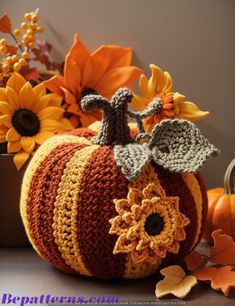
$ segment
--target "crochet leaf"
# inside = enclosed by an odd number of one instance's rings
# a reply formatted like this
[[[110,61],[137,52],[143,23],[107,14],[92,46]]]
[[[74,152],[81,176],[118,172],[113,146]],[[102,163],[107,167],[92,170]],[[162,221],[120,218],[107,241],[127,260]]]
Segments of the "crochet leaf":
[[[214,241],[214,245],[211,249],[210,254],[210,260],[212,263],[224,265],[233,264],[231,265],[235,264],[235,242],[234,242],[232,237],[223,233],[223,232],[220,228],[212,233],[212,236]]]
[[[171,294],[181,299],[187,296],[187,295],[191,290],[191,288],[197,284],[197,280],[195,276],[189,275],[187,276],[185,272],[181,267],[177,265],[173,265],[163,269],[159,271],[165,278],[157,283],[155,293],[158,299],[166,295]]]
[[[228,295],[231,288],[235,288],[235,271],[232,271],[232,267],[230,266],[224,266],[219,268],[213,267],[207,267],[209,268],[200,269],[195,272],[194,271],[194,276],[200,281],[211,281],[211,287],[215,290],[222,290],[222,291],[226,297]]]
[[[115,145],[114,148],[114,158],[116,162],[116,163],[121,169],[125,177],[130,181],[137,177],[141,172],[148,161],[150,160],[151,156],[151,152],[148,147],[147,144],[142,145],[138,144],[128,144],[124,146],[120,145]]]
[[[193,123],[186,120],[180,120],[176,119],[172,120],[167,119],[162,121],[160,124],[156,125],[152,133],[151,139],[149,143],[149,147],[152,152],[153,159],[158,164],[172,172],[196,172],[206,161],[209,157],[217,154],[218,150],[203,136],[199,130]]]

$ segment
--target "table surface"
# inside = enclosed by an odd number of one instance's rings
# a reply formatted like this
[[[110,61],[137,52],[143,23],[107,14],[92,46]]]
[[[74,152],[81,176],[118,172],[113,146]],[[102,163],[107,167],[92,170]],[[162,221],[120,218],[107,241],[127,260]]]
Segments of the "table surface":
[[[33,249],[29,248],[0,248],[0,303],[2,303],[2,297],[4,293],[9,293],[13,296],[39,296],[43,294],[49,294],[52,296],[84,296],[88,298],[92,296],[118,296],[120,305],[128,304],[135,305],[214,305],[216,306],[235,305],[235,289],[233,289],[229,297],[224,297],[222,293],[213,291],[207,284],[200,284],[193,288],[187,299],[181,300],[170,296],[160,300],[156,299],[154,292],[155,291],[156,275],[145,279],[135,280],[103,281],[91,278],[67,275],[55,269],[45,262],[37,255]],[[206,244],[201,243],[198,248],[204,252],[207,248]],[[54,303],[53,305],[63,305]]]

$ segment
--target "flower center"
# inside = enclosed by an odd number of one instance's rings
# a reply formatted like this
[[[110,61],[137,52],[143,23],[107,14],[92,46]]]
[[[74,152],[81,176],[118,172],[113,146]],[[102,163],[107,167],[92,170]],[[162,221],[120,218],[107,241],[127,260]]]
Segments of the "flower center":
[[[12,118],[12,123],[15,128],[20,135],[25,136],[32,136],[38,133],[40,129],[40,122],[36,114],[30,110],[21,108],[23,109],[18,109],[14,114]]]
[[[91,94],[96,94],[97,96],[98,92],[93,88],[88,88],[90,87],[86,88],[82,91],[81,95],[81,99],[85,96]]]
[[[144,227],[145,227],[145,231],[151,236],[154,236],[158,234],[162,231],[164,224],[163,219],[159,214],[155,213],[151,214],[150,214],[146,219]]]

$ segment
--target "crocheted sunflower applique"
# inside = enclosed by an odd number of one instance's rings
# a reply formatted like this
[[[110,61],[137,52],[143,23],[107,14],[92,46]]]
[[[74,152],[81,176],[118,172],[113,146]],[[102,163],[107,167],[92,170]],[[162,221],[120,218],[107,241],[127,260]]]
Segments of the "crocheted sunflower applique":
[[[179,249],[179,242],[185,240],[186,236],[184,228],[190,223],[189,219],[179,210],[179,197],[167,197],[163,188],[150,182],[142,191],[134,188],[130,188],[126,199],[114,199],[115,208],[118,215],[108,221],[111,223],[110,234],[116,234],[118,238],[115,244],[113,254],[124,253],[129,253],[133,263],[139,263],[145,261],[155,265],[159,257],[164,258],[167,252],[178,253]]]

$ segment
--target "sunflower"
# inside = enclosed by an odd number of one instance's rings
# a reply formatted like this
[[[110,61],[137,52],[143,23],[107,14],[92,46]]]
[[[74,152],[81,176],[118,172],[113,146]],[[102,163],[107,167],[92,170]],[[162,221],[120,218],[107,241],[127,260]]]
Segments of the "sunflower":
[[[186,216],[179,211],[179,197],[166,197],[164,190],[159,186],[151,183],[142,191],[134,188],[130,188],[127,198],[123,199],[114,200],[115,207],[118,215],[110,220],[111,226],[109,233],[119,235],[115,245],[113,254],[124,253],[129,253],[133,263],[148,262],[154,265],[159,258],[164,258],[167,252],[178,253],[179,249],[179,241],[183,241],[186,236],[184,229],[190,222]]]
[[[109,99],[110,99],[119,87],[130,87],[143,71],[136,67],[130,66],[132,58],[132,50],[129,48],[121,48],[120,46],[112,45],[105,45],[90,54],[79,38],[75,33],[74,42],[65,59],[64,71],[63,76],[58,75],[53,77],[45,82],[46,87],[53,92],[63,97],[67,112],[73,114],[72,121],[76,126],[84,126],[86,127],[97,120],[101,120],[100,112],[94,111],[84,114],[81,109],[79,104],[82,97],[87,94],[93,93],[97,93]]]
[[[6,88],[0,88],[0,143],[7,142],[7,153],[16,153],[14,156],[14,162],[18,170],[20,169],[37,147],[47,140],[49,137],[53,136],[56,132],[72,128],[72,126],[68,119],[63,118],[64,109],[61,106],[61,97],[55,94],[46,94],[46,90],[44,84],[40,84],[32,88],[31,84],[24,79],[21,75],[15,72],[11,76],[7,82]]]
[[[158,123],[164,119],[170,119],[177,118],[186,119],[192,121],[196,121],[202,119],[210,113],[206,111],[201,111],[195,103],[187,101],[185,96],[177,92],[173,92],[173,84],[171,76],[168,72],[161,70],[158,66],[151,64],[150,66],[152,74],[148,81],[146,76],[142,74],[139,80],[139,86],[143,96],[137,95],[135,94],[132,100],[132,105],[135,110],[140,111],[145,110],[152,101],[160,99],[162,103],[162,107],[160,112],[151,115],[144,120],[144,126],[146,131],[150,132],[156,123]]]

